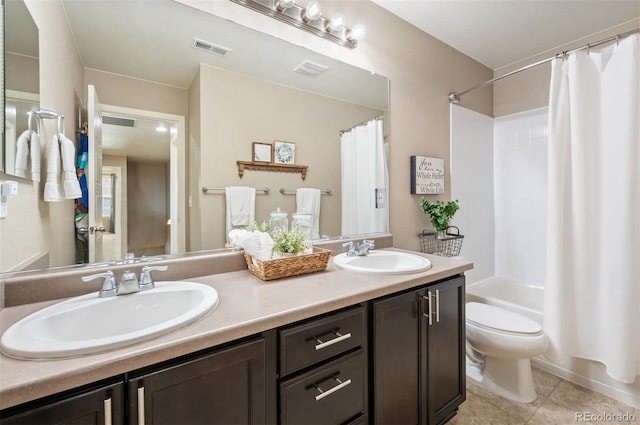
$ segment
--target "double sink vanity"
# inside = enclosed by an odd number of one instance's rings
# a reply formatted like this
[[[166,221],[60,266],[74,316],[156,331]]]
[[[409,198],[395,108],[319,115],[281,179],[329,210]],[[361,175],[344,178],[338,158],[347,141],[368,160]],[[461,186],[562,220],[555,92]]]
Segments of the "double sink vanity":
[[[5,424],[48,423],[122,423],[295,424],[444,423],[452,417],[465,398],[464,337],[464,272],[473,267],[468,261],[426,255],[393,249],[390,235],[376,240],[376,248],[366,256],[335,255],[325,271],[265,282],[247,272],[241,252],[226,252],[167,260],[168,272],[155,272],[156,288],[134,294],[99,298],[100,282],[82,283],[80,277],[92,274],[90,269],[11,277],[4,279],[4,309],[0,311],[3,353],[0,359],[0,423]],[[125,266],[112,267],[117,277],[124,272]],[[336,245],[334,255],[344,251]],[[139,267],[126,267],[137,273]]]

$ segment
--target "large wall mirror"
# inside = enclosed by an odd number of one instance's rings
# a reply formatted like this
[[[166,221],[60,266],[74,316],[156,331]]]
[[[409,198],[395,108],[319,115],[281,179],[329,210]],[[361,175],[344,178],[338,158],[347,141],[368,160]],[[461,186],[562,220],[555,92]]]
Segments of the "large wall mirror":
[[[95,261],[118,259],[127,251],[147,256],[224,248],[224,191],[202,193],[203,185],[215,189],[238,185],[272,189],[269,195],[258,194],[256,198],[256,221],[267,220],[269,212],[281,207],[291,213],[295,212],[295,196],[279,194],[279,188],[315,187],[332,189],[332,194],[322,197],[320,234],[335,237],[341,235],[340,132],[381,116],[388,118],[388,80],[383,77],[171,0],[133,0],[124,2],[61,0],[84,70],[84,86],[94,85],[104,106],[102,130],[103,156],[103,198],[104,223],[107,230],[121,228],[128,231],[110,255]],[[252,142],[271,142],[278,139],[296,143],[296,160],[310,166],[306,181],[293,174],[246,171],[244,177],[239,177],[235,160],[251,160]],[[165,229],[149,231],[158,239],[152,243],[133,233],[150,224],[151,220],[137,206],[148,195],[162,202],[154,209],[164,211],[154,220]],[[150,85],[167,88],[166,92],[179,93],[178,99],[160,97],[146,102],[128,101]],[[116,170],[127,171],[127,189],[116,189],[121,178]],[[148,181],[163,182],[166,189],[151,189]],[[185,118],[182,130],[171,117],[181,115]],[[179,232],[175,239],[185,242],[172,246],[170,232]],[[182,153],[174,154],[175,143],[182,143]],[[296,104],[284,104],[286,98],[296,98]],[[183,226],[176,227],[172,209]],[[163,127],[168,131],[160,136],[156,128]],[[327,67],[319,77],[312,74]],[[132,247],[133,241],[139,241],[140,247]],[[304,63],[302,71],[293,71]],[[185,133],[176,137],[175,130]],[[165,102],[175,102],[169,108]]]

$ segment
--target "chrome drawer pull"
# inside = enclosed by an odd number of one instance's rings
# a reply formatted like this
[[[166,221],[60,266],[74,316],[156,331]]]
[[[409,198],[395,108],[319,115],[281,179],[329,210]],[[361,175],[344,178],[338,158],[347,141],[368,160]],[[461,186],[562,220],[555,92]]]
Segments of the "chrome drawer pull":
[[[316,383],[312,386],[321,393],[315,396],[315,400],[318,401],[331,394],[344,388],[352,383],[351,379],[347,379],[346,381],[341,381],[338,377],[332,376],[335,381],[339,384],[324,392]]]
[[[315,350],[320,350],[327,347],[337,343],[345,340],[351,338],[352,334],[348,333],[343,335],[336,331],[332,331],[337,337],[325,342],[324,342],[320,339],[316,337],[312,338],[317,342],[318,342],[318,345],[315,345]]]
[[[140,387],[137,391],[138,405],[138,425],[145,425],[145,415],[144,394],[144,387]]]
[[[436,306],[436,322],[440,323],[440,303],[439,290],[436,290],[435,292]]]
[[[104,400],[104,424],[107,425],[112,425],[112,403],[111,398],[107,398],[109,399]]]

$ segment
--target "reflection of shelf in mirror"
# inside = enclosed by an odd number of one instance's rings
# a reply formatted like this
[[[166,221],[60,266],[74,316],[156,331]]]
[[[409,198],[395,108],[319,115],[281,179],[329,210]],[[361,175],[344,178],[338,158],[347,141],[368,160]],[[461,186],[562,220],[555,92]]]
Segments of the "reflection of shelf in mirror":
[[[267,171],[278,172],[301,173],[302,180],[305,180],[308,167],[309,166],[303,165],[275,164],[269,163],[259,163],[247,161],[237,161],[238,170],[238,174],[241,179],[244,173],[244,169],[252,170]]]

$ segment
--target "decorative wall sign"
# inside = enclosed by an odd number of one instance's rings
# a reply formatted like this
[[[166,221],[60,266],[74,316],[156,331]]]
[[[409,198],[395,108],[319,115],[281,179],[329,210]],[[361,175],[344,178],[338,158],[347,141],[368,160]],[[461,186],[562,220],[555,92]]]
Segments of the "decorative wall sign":
[[[434,158],[422,156],[411,156],[411,194],[441,194],[445,192],[444,169],[444,160],[439,158]]]
[[[295,143],[290,142],[278,141],[273,142],[274,151],[273,162],[276,164],[295,164]]]
[[[272,144],[270,143],[253,142],[252,149],[252,154],[253,162],[270,163],[272,160]]]

